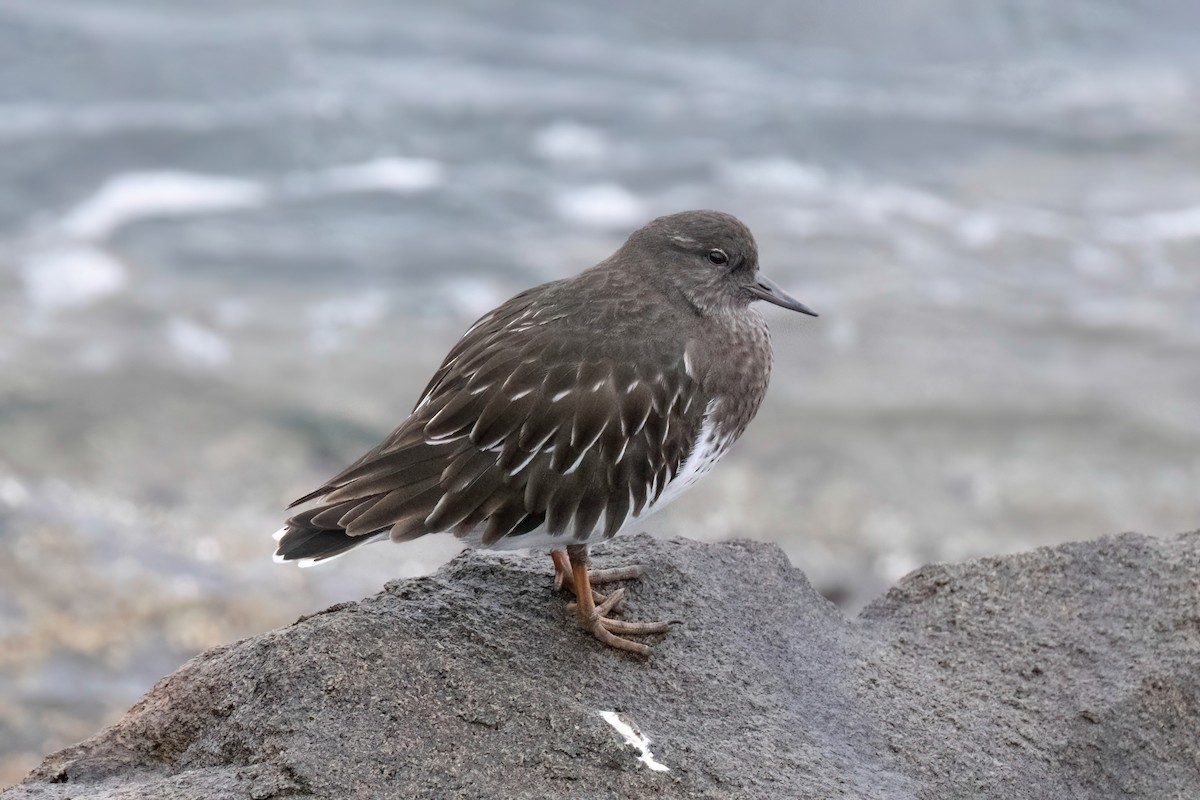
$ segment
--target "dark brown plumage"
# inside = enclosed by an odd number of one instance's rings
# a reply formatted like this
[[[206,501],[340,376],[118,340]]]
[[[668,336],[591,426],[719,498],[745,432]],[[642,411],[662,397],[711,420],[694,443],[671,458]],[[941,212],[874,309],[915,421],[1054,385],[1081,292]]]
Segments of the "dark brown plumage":
[[[278,536],[277,560],[316,563],[386,534],[398,542],[437,532],[450,532],[474,546],[566,548],[581,560],[589,543],[610,536],[674,498],[712,465],[752,420],[765,393],[772,361],[766,322],[749,304],[757,298],[812,314],[758,273],[756,246],[748,229],[733,217],[708,210],[660,217],[639,230],[610,258],[574,278],[547,283],[521,293],[477,321],[447,355],[408,418],[379,445],[318,489],[291,504],[316,503],[291,517]]]

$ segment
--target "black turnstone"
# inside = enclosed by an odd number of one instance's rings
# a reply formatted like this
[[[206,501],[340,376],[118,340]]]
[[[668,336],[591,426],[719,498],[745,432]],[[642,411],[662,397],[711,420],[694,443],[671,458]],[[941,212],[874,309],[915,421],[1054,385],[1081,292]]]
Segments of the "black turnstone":
[[[743,432],[764,399],[773,358],[768,327],[752,303],[759,300],[815,316],[813,312],[759,272],[756,244],[748,228],[733,216],[713,211],[691,211],[660,217],[633,233],[614,255],[575,277],[547,283],[522,292],[478,320],[455,345],[423,391],[413,412],[377,447],[291,507],[315,501],[315,505],[292,516],[277,536],[276,560],[316,564],[384,536],[401,543],[434,532],[450,532],[471,546],[495,549],[549,548],[560,587],[564,582],[575,592],[578,623],[608,645],[643,654],[650,649],[624,636],[666,632],[666,623],[629,622],[611,617],[624,592],[592,593],[592,583],[638,577],[642,569],[588,570],[588,545],[612,537],[668,504],[705,474]]]

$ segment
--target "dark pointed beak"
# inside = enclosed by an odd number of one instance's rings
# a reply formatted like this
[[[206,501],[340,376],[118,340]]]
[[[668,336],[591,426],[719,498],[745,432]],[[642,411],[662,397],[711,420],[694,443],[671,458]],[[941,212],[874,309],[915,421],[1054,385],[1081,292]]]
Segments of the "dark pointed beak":
[[[781,307],[800,312],[814,317],[818,317],[818,314],[790,295],[772,280],[759,273],[756,279],[756,284],[750,287],[750,291],[758,298]]]

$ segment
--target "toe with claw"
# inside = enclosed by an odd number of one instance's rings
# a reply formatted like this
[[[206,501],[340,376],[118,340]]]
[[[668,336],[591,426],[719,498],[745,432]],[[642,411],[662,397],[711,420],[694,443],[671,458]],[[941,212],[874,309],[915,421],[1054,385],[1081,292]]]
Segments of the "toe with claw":
[[[564,550],[553,550],[550,554],[555,566],[555,589],[567,586],[576,595],[577,601],[567,605],[568,611],[576,614],[580,626],[611,647],[646,656],[652,652],[649,646],[623,637],[630,635],[645,635],[666,633],[671,624],[658,622],[630,622],[613,618],[608,614],[619,612],[624,603],[624,588],[619,588],[605,595],[593,592],[593,584],[637,579],[644,573],[644,567],[640,565],[601,570],[588,570],[587,547],[572,546]]]

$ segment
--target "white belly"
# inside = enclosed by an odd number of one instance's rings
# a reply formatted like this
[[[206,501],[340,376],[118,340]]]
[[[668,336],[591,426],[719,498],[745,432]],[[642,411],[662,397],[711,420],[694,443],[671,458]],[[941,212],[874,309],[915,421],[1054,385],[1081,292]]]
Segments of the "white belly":
[[[695,444],[688,457],[656,500],[647,504],[638,515],[628,515],[618,530],[623,532],[639,521],[660,510],[676,499],[703,477],[727,451],[732,442],[731,438],[721,436],[716,429],[714,412],[716,400],[708,404]],[[542,527],[518,536],[504,538],[486,548],[496,550],[553,549],[575,544],[593,543],[601,540],[607,522],[603,514],[587,539],[578,539],[573,534],[551,535]],[[469,546],[480,548],[484,525],[463,537]]]
[[[720,436],[715,425],[715,409],[718,401],[713,400],[708,404],[697,439],[689,455],[676,474],[656,500],[645,508],[640,516],[644,517],[661,509],[681,495],[707,473],[726,452],[732,442],[729,438]]]

